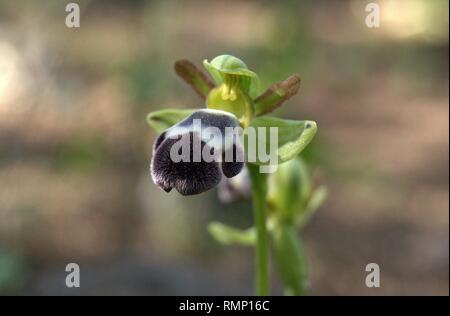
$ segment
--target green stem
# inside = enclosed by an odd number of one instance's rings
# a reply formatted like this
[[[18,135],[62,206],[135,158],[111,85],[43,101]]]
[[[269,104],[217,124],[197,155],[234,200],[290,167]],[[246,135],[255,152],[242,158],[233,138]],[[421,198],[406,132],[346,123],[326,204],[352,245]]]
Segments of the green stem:
[[[255,276],[256,295],[269,295],[269,281],[268,258],[268,237],[266,220],[267,222],[267,210],[266,199],[267,187],[266,174],[260,173],[259,166],[251,164],[247,164],[252,184],[252,195],[254,223],[257,231]]]

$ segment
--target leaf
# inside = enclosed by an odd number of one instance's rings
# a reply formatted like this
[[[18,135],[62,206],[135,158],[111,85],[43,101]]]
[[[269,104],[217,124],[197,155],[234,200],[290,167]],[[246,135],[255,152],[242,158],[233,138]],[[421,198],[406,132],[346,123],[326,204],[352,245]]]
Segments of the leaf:
[[[307,265],[303,248],[293,226],[279,226],[272,232],[272,243],[274,259],[278,273],[283,283],[286,294],[293,295],[304,295],[307,282]]]
[[[150,127],[152,127],[156,132],[161,133],[190,115],[199,109],[163,109],[165,110],[160,110],[152,112],[147,115],[146,120]]]
[[[278,159],[277,163],[281,163],[294,158],[309,144],[314,137],[317,131],[317,124],[313,121],[305,121],[289,120],[266,116],[262,116],[254,119],[250,125],[255,128],[256,139],[256,146],[259,148],[250,148],[251,143],[249,139],[245,141],[247,159],[249,159],[249,152],[252,151],[258,153],[260,146],[265,147],[266,153],[269,153],[271,142],[273,140],[277,140],[278,144],[272,144],[272,148],[276,150],[275,145],[277,145],[278,152],[277,153]],[[255,161],[248,160],[253,163],[262,165],[270,163],[258,159]],[[260,137],[258,128],[263,127],[265,128],[265,137]],[[276,134],[271,135],[270,127],[277,128],[278,137],[275,138]]]
[[[268,88],[263,94],[259,96],[254,100],[255,106],[255,115],[260,116],[271,112],[277,108],[282,105],[282,103],[289,99],[297,93],[299,89],[301,78],[297,75],[292,75],[285,80],[275,84]]]
[[[201,70],[194,65],[194,64],[187,60],[178,60],[175,64],[174,68],[177,74],[197,92],[201,97],[205,99],[208,94],[214,86],[214,84],[208,76]]]
[[[213,237],[217,241],[222,244],[227,245],[231,245],[233,244],[245,246],[254,246],[256,241],[256,230],[252,227],[245,230],[235,228],[224,224],[219,222],[212,222],[208,224],[208,231]]]

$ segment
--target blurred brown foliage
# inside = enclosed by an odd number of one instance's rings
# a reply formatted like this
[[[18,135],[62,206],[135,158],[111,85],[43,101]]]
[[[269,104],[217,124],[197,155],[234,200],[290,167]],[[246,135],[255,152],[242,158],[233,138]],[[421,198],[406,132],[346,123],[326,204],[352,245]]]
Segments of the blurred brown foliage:
[[[200,107],[202,102],[173,72],[173,62],[186,57],[199,65],[203,59],[227,52],[240,57],[261,76],[265,85],[299,72],[302,78],[300,93],[276,113],[283,117],[316,120],[319,126],[318,136],[303,155],[320,174],[320,181],[329,187],[330,197],[303,233],[311,271],[311,294],[351,294],[380,295],[433,294],[448,295],[449,204],[448,1],[438,0],[379,1],[381,8],[381,28],[372,30],[365,26],[364,1],[128,1],[78,1],[81,9],[81,28],[65,28],[65,1],[27,2],[0,0],[0,293],[61,294],[251,294],[252,254],[245,249],[220,247],[206,232],[206,224],[215,218],[244,228],[252,222],[248,201],[220,205],[214,192],[188,198],[158,190],[152,183],[148,171],[154,133],[145,124],[145,114],[164,107]],[[64,268],[68,262],[80,262],[85,282],[78,291],[63,288]],[[375,262],[381,266],[381,288],[365,288],[365,264]]]

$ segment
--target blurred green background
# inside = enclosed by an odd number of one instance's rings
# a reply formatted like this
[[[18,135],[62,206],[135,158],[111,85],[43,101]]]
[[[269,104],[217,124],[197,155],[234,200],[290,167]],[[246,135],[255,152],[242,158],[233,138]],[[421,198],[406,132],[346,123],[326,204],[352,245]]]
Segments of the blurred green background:
[[[253,294],[253,253],[247,249],[219,246],[208,234],[205,227],[211,219],[244,228],[252,222],[248,200],[221,205],[214,190],[200,196],[182,197],[175,192],[167,194],[153,185],[148,170],[155,133],[146,125],[145,116],[149,111],[170,107],[200,107],[203,102],[174,74],[173,62],[184,57],[198,64],[225,52],[239,57],[262,78],[264,87],[297,72],[302,78],[301,91],[276,113],[285,118],[317,120],[320,132],[303,155],[314,169],[316,181],[329,187],[329,198],[302,233],[311,271],[311,295],[366,295],[449,294],[449,137],[449,79],[448,2],[444,0],[380,0],[381,28],[366,28],[365,0],[340,1],[76,1],[81,7],[81,28],[70,29],[65,26],[67,1],[26,1],[0,0],[0,294],[126,294],[163,295]],[[365,267],[371,261],[381,265],[381,288],[370,289],[365,286]],[[81,288],[65,288],[65,265],[73,261],[81,266]],[[273,293],[283,293],[274,276]]]

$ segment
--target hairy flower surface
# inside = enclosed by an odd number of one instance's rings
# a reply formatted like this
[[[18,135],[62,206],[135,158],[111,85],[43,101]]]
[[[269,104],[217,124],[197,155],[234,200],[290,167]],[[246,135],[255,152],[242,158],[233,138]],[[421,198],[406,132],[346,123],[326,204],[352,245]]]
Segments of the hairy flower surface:
[[[229,178],[237,175],[243,169],[243,152],[239,141],[239,137],[226,131],[227,127],[233,129],[239,126],[239,122],[232,114],[223,111],[206,109],[196,111],[185,119],[166,130],[156,139],[153,148],[153,157],[151,163],[151,173],[153,181],[168,193],[174,188],[183,195],[199,194],[212,188],[219,183],[223,175]],[[210,131],[205,134],[205,130]]]

